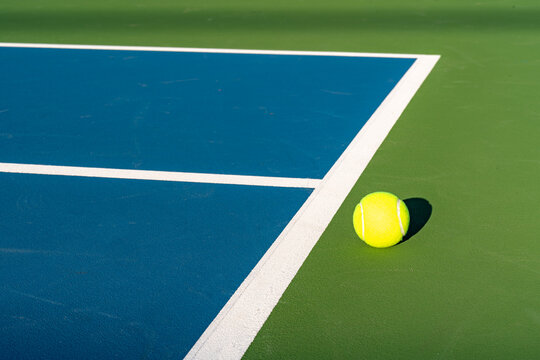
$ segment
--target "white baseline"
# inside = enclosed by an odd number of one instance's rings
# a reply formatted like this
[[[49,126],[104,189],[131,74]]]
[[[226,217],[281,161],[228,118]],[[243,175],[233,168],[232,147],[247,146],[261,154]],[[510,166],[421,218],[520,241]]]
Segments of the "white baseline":
[[[0,43],[0,47],[33,48],[65,49],[86,50],[106,50],[129,51],[138,51],[177,52],[193,52],[212,53],[235,54],[248,54],[271,55],[290,55],[313,56],[329,56],[352,57],[377,57],[400,58],[412,58],[416,59],[420,55],[406,54],[376,53],[344,52],[320,51],[302,51],[280,50],[233,49],[209,48],[160,47],[142,46],[95,45],[67,44],[22,43]]]

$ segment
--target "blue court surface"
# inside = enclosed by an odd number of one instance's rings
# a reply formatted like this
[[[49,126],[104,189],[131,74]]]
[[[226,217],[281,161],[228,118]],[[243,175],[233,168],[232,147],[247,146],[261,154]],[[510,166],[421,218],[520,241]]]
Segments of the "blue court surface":
[[[0,346],[3,358],[92,359],[163,359],[184,357],[312,193],[314,188],[261,186],[5,173],[0,173],[0,291]],[[414,58],[323,56],[233,53],[24,48],[2,47],[0,51],[0,163],[9,163],[313,179],[322,179],[379,106],[413,64]]]

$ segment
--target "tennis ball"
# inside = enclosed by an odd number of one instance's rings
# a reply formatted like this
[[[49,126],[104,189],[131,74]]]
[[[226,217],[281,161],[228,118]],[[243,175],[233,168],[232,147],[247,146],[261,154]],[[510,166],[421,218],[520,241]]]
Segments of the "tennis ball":
[[[384,248],[392,246],[400,242],[408,230],[410,218],[406,204],[396,196],[387,192],[375,192],[365,196],[356,207],[353,214],[353,223],[355,231],[360,238],[370,246],[378,248]]]

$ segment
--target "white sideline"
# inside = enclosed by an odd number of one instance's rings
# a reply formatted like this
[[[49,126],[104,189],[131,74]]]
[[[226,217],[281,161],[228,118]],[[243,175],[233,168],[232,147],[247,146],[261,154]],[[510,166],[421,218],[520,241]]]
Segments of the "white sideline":
[[[299,188],[315,188],[322,181],[318,179],[298,178],[274,177],[239,175],[214,174],[140,170],[118,169],[85,167],[22,164],[8,163],[0,163],[0,172],[13,173],[72,176],[105,178],[124,179],[187,182],[221,184],[280,187]]]

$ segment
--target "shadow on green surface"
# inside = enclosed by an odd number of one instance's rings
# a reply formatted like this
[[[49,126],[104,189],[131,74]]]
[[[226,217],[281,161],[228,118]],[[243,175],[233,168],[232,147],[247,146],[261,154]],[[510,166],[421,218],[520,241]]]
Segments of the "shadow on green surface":
[[[411,198],[404,200],[404,202],[409,210],[410,218],[410,222],[408,232],[400,243],[402,243],[408,240],[419,232],[426,224],[430,218],[432,213],[432,207],[430,203],[425,199],[421,198]]]

